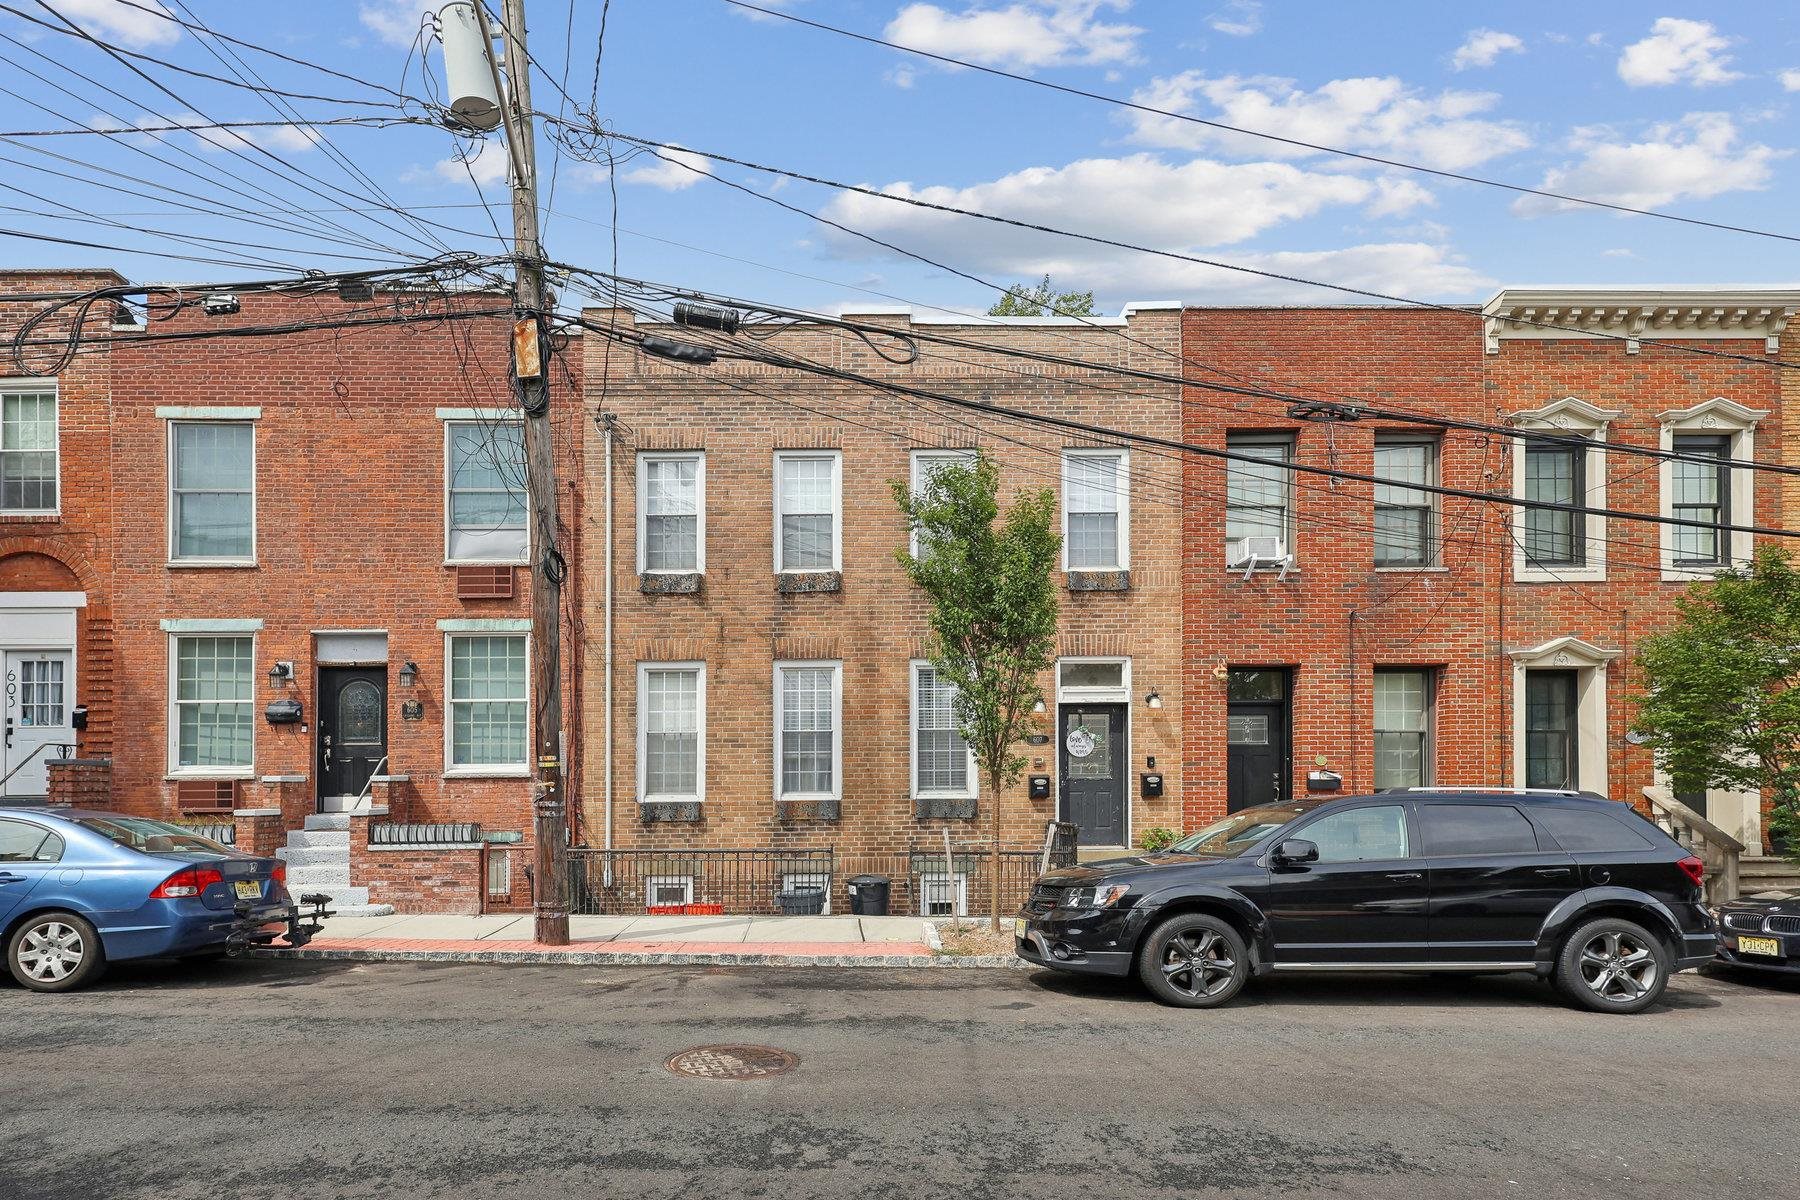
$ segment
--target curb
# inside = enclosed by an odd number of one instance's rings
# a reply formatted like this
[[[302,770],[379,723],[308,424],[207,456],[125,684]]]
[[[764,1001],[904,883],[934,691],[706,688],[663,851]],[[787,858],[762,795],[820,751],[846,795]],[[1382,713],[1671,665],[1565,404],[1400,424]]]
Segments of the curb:
[[[263,948],[247,952],[244,957],[281,960],[456,962],[509,964],[597,966],[679,966],[710,965],[725,966],[935,968],[944,969],[1034,969],[1036,965],[1013,956],[979,955],[802,955],[775,953],[640,953],[592,951],[530,951],[526,950],[450,951],[364,949]]]

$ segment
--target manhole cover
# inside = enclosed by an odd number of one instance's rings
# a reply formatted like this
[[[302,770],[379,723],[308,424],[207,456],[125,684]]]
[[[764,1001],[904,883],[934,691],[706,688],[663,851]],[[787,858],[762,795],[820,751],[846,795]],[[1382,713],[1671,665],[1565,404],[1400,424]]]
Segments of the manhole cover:
[[[799,1061],[796,1055],[773,1047],[748,1045],[709,1045],[690,1048],[672,1055],[664,1065],[674,1073],[705,1079],[730,1080],[756,1079],[781,1074],[793,1069]]]

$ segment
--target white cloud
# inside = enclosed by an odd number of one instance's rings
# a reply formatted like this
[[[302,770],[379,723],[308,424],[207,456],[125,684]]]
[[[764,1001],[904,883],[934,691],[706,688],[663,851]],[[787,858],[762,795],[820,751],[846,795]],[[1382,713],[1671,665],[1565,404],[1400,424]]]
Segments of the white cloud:
[[[1466,39],[1451,55],[1451,68],[1460,71],[1475,67],[1484,68],[1492,66],[1502,53],[1524,53],[1524,42],[1514,34],[1486,29],[1478,29],[1471,32]]]
[[[662,157],[647,159],[647,165],[627,171],[620,177],[624,182],[650,186],[666,191],[680,191],[690,187],[704,178],[698,171],[712,171],[712,162],[701,154],[678,149],[660,151]],[[696,169],[689,170],[680,163],[685,163]]]
[[[359,16],[362,24],[388,44],[404,48],[412,47],[417,38],[424,13],[438,8],[443,0],[364,0],[359,6]]]
[[[187,110],[168,118],[147,114],[140,116],[135,122],[136,127],[155,131],[146,135],[161,140],[171,139],[176,133],[163,127],[174,125],[184,127],[200,144],[200,149],[209,152],[247,152],[252,145],[274,150],[298,153],[314,149],[324,138],[315,128],[292,125],[266,126],[228,129],[218,128],[212,119]],[[95,128],[125,128],[121,123],[107,119],[89,123]]]
[[[1787,69],[1780,72],[1779,80],[1784,90],[1790,92],[1800,91],[1800,69]]]
[[[1066,65],[1094,65],[1130,61],[1136,57],[1136,43],[1142,28],[1100,20],[1101,9],[1128,9],[1132,0],[1021,0],[1003,7],[972,7],[955,14],[935,4],[912,3],[901,9],[885,29],[884,38],[902,45],[952,57],[1019,70]]]
[[[1230,36],[1249,37],[1262,30],[1262,0],[1229,0],[1225,8],[1212,14],[1208,19],[1210,27],[1216,31]]]
[[[472,186],[471,177],[483,188],[506,181],[508,170],[508,156],[503,142],[497,138],[491,138],[478,144],[473,155],[467,162],[453,157],[438,161],[429,168],[410,167],[400,175],[401,182],[412,184],[433,182]]]
[[[172,44],[182,36],[182,27],[163,17],[171,15],[169,9],[158,0],[133,0],[137,8],[118,0],[58,0],[56,10],[76,24],[131,47],[141,47]],[[158,16],[143,9],[152,9],[164,16]]]
[[[1602,251],[1602,255],[1611,258],[1637,258],[1636,252],[1628,248],[1609,248]]]
[[[1460,170],[1530,145],[1529,138],[1517,123],[1478,118],[1498,102],[1497,94],[1449,90],[1431,97],[1391,76],[1334,80],[1310,92],[1299,89],[1293,80],[1269,77],[1209,76],[1194,70],[1174,76],[1156,79],[1132,95],[1137,103],[1319,145],[1404,158],[1442,169]],[[1131,115],[1134,139],[1153,146],[1190,149],[1212,146],[1237,154],[1291,158],[1312,155],[1313,151],[1137,111]]]
[[[916,81],[916,70],[911,64],[899,64],[884,73],[883,80],[896,87],[902,89],[911,89]]]
[[[1718,34],[1711,23],[1663,16],[1655,21],[1649,36],[1626,47],[1617,63],[1618,76],[1627,84],[1634,87],[1687,83],[1698,86],[1723,84],[1741,78],[1741,73],[1730,70],[1731,57],[1727,50],[1732,40]]]
[[[1701,112],[1651,127],[1641,141],[1621,142],[1614,131],[1602,126],[1576,129],[1570,144],[1581,156],[1578,161],[1547,171],[1540,188],[1640,208],[1655,208],[1678,200],[1703,199],[1734,191],[1759,190],[1769,183],[1772,163],[1792,153],[1757,143],[1741,144],[1737,128],[1727,113]],[[1524,195],[1514,202],[1513,211],[1520,216],[1533,216],[1580,207],[1568,203]]]

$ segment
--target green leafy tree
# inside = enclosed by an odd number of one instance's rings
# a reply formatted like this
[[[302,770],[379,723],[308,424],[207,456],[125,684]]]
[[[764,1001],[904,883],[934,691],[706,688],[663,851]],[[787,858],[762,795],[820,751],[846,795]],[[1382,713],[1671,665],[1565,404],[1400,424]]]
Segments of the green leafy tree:
[[[988,311],[988,315],[1034,317],[1049,315],[1088,317],[1098,315],[1094,306],[1094,293],[1073,291],[1059,292],[1053,288],[1050,276],[1046,274],[1040,282],[1034,285],[1020,285],[1003,293],[1001,297]]]
[[[1758,791],[1775,802],[1771,831],[1788,842],[1790,856],[1800,857],[1795,835],[1800,832],[1800,572],[1786,552],[1767,546],[1744,568],[1726,571],[1710,581],[1693,585],[1676,603],[1679,619],[1672,628],[1645,641],[1638,654],[1645,686],[1637,722],[1677,790],[1724,789]]]
[[[956,688],[955,719],[987,786],[995,861],[990,921],[997,930],[999,917],[998,859],[1002,789],[1017,780],[1027,762],[1016,746],[1040,726],[1033,707],[1044,698],[1038,679],[1054,662],[1059,601],[1053,574],[1060,548],[1055,498],[1050,489],[1020,490],[1003,516],[998,501],[998,468],[988,456],[979,453],[971,463],[945,462],[932,469],[916,493],[903,482],[892,483],[894,497],[916,533],[918,555],[903,546],[895,554],[910,578],[930,599],[928,657],[940,677]]]

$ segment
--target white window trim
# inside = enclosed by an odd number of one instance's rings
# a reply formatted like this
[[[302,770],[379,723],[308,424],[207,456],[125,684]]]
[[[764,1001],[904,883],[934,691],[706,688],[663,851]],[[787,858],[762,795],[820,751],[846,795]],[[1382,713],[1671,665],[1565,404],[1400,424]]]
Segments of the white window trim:
[[[456,426],[486,425],[501,421],[523,422],[522,414],[514,410],[457,410],[439,409],[438,413],[443,427],[442,480],[441,501],[444,565],[519,565],[529,562],[532,535],[529,505],[527,503],[526,532],[526,547],[517,558],[488,557],[484,558],[454,557],[451,552],[451,522],[453,471],[452,464],[452,439]]]
[[[256,696],[259,635],[255,630],[243,628],[248,622],[232,622],[209,628],[185,628],[167,633],[166,645],[167,651],[165,705],[167,778],[172,780],[191,779],[255,779],[257,713]],[[177,701],[178,642],[183,639],[203,637],[246,637],[252,640],[251,668],[251,763],[242,766],[222,767],[179,767],[179,709]]]
[[[1512,762],[1514,787],[1526,786],[1526,672],[1531,669],[1577,671],[1577,787],[1608,796],[1609,759],[1607,665],[1622,652],[1606,649],[1572,636],[1564,636],[1527,649],[1509,652],[1513,664],[1512,727],[1513,745]]]
[[[1068,656],[1056,658],[1054,666],[1054,706],[1050,714],[1052,747],[1058,747],[1062,737],[1061,707],[1067,704],[1123,703],[1125,711],[1125,743],[1122,749],[1126,766],[1126,784],[1124,788],[1123,846],[1133,846],[1137,797],[1132,785],[1133,741],[1136,706],[1133,702],[1133,673],[1132,658],[1128,656]],[[1062,681],[1062,665],[1090,663],[1118,663],[1123,665],[1121,688],[1064,687]],[[1062,820],[1061,792],[1062,772],[1058,769],[1052,772],[1052,811]],[[1057,749],[1052,756],[1052,766],[1056,765],[1061,752]]]
[[[979,794],[977,764],[973,749],[967,747],[967,786],[960,790],[924,790],[919,785],[918,757],[919,677],[921,669],[935,669],[928,660],[914,659],[909,661],[909,773],[911,781],[911,794],[913,799],[977,799]]]
[[[1423,676],[1423,714],[1424,727],[1421,748],[1421,786],[1433,786],[1436,782],[1436,741],[1438,729],[1437,710],[1439,687],[1438,670],[1432,667],[1395,664],[1378,664],[1372,669],[1371,690],[1371,703],[1373,708],[1377,681],[1381,675],[1392,673],[1415,673]],[[1374,772],[1374,743],[1383,731],[1375,722],[1378,718],[1378,708],[1372,711],[1371,730],[1371,777]]]
[[[655,452],[640,452],[637,456],[636,515],[637,570],[639,574],[704,574],[706,553],[706,464],[704,451],[659,451]],[[696,547],[695,566],[687,569],[651,568],[646,565],[647,545],[646,464],[654,462],[687,461],[692,460],[697,464],[695,489],[696,511]]]
[[[171,568],[211,568],[256,567],[258,563],[259,498],[257,416],[235,416],[199,419],[170,417],[165,420],[166,470],[165,502],[167,533],[167,566]],[[251,551],[248,557],[221,557],[177,556],[176,475],[176,427],[186,425],[246,424],[251,432],[250,515]],[[261,410],[235,410],[221,409],[220,412],[257,412]]]
[[[1619,410],[1604,410],[1569,395],[1541,408],[1512,414],[1511,421],[1521,432],[1539,431],[1563,436],[1588,438],[1583,465],[1584,494],[1581,502],[1592,510],[1607,506],[1607,456],[1603,445],[1610,423],[1620,415]],[[1513,570],[1515,583],[1600,582],[1606,580],[1607,518],[1593,511],[1584,515],[1585,561],[1579,566],[1538,567],[1528,561],[1525,550],[1527,506],[1523,502],[1527,438],[1513,438],[1512,443],[1512,492],[1515,502],[1512,512]]]
[[[1084,458],[1117,458],[1119,466],[1115,478],[1119,485],[1116,489],[1118,526],[1116,544],[1118,561],[1110,565],[1073,568],[1084,571],[1128,570],[1130,566],[1130,451],[1124,448],[1065,448],[1062,453],[1060,488],[1060,506],[1062,510],[1062,567],[1065,572],[1069,571],[1069,524],[1071,511],[1067,501],[1070,491],[1070,465],[1073,460]]]
[[[1132,659],[1128,656],[1067,656],[1056,659],[1055,666],[1056,699],[1058,704],[1069,703],[1124,703],[1130,706],[1132,699]],[[1121,686],[1116,688],[1102,687],[1064,687],[1062,683],[1062,667],[1066,664],[1073,665],[1096,664],[1120,664],[1122,668]]]
[[[842,708],[843,660],[778,660],[773,664],[772,687],[773,775],[773,791],[776,802],[810,802],[835,801],[841,798],[844,783],[842,746],[843,730]],[[833,787],[829,793],[783,793],[782,788],[783,765],[782,756],[782,738],[784,718],[782,671],[797,668],[830,668],[832,672],[833,762]]]
[[[1377,572],[1421,572],[1446,570],[1443,564],[1443,514],[1440,493],[1428,490],[1425,494],[1428,509],[1426,558],[1423,563],[1372,564]],[[1372,446],[1377,449],[1386,446],[1422,445],[1428,448],[1428,486],[1441,487],[1443,440],[1429,432],[1404,428],[1377,429]],[[1411,485],[1395,482],[1391,486],[1406,487]],[[1371,474],[1379,474],[1371,468]]]
[[[679,903],[686,905],[694,903],[694,877],[690,875],[651,875],[644,878],[646,908],[671,903],[667,901],[659,901],[655,899],[655,890],[658,886],[677,885],[683,887],[683,900]]]
[[[1284,461],[1284,516],[1282,538],[1291,572],[1298,571],[1297,536],[1300,523],[1297,510],[1299,493],[1294,465],[1299,459],[1299,437],[1296,431],[1269,430],[1265,431],[1246,430],[1226,435],[1225,450],[1232,451],[1250,445],[1284,445],[1287,451]],[[1236,459],[1223,461],[1227,474],[1227,499],[1221,503],[1221,523],[1226,524],[1225,511],[1228,507],[1228,471],[1234,466],[1246,465]],[[1241,564],[1237,567],[1225,567],[1230,573],[1237,574],[1244,570]],[[1222,544],[1229,540],[1221,537]]]
[[[947,878],[942,870],[921,872],[919,876],[919,891],[918,906],[923,918],[968,916],[968,874],[964,871],[957,871]],[[948,881],[953,881],[953,912],[948,914],[936,914],[929,912],[932,886],[945,887]]]
[[[54,444],[52,450],[54,462],[56,504],[50,508],[0,508],[0,516],[35,517],[49,519],[60,518],[63,512],[63,485],[61,477],[62,458],[60,441],[61,433],[62,401],[59,382],[56,378],[17,377],[13,378],[0,378],[0,391],[39,392],[48,391],[52,397],[54,416]]]
[[[977,452],[971,449],[949,448],[927,448],[912,450],[910,454],[910,489],[916,497],[922,489],[924,481],[923,464],[933,461],[972,463],[976,460]],[[918,530],[915,525],[909,532],[909,553],[916,559],[919,554]]]
[[[1659,413],[1661,450],[1673,451],[1676,437],[1687,435],[1724,436],[1728,458],[1742,462],[1753,461],[1756,425],[1770,414],[1765,410],[1751,409],[1720,396],[1685,409],[1669,410]],[[1675,525],[1659,525],[1661,576],[1664,581],[1688,581],[1711,578],[1722,570],[1749,565],[1754,555],[1754,534],[1735,530],[1722,535],[1726,540],[1725,563],[1713,566],[1677,566],[1674,555]],[[1730,524],[1755,525],[1755,471],[1747,467],[1731,467],[1728,471]],[[1660,515],[1673,517],[1673,461],[1665,459],[1661,462],[1659,477]]]
[[[773,458],[772,499],[773,520],[772,524],[774,569],[777,574],[791,573],[806,574],[823,570],[842,571],[843,506],[842,491],[843,457],[840,449],[776,451]],[[789,459],[829,458],[832,462],[832,562],[828,568],[788,569],[782,563],[783,542],[782,533],[782,489],[781,466]]]
[[[531,774],[530,762],[535,742],[532,650],[530,638],[513,629],[500,629],[445,632],[440,677],[443,681],[443,709],[441,737],[445,778],[465,779],[480,778],[528,778]],[[454,701],[451,697],[452,684],[453,640],[478,636],[524,636],[525,645],[526,715],[525,761],[517,764],[454,764]]]
[[[636,704],[637,712],[637,795],[641,803],[704,803],[706,787],[706,735],[707,731],[706,666],[703,661],[683,661],[669,662],[654,661],[638,663]],[[696,693],[697,733],[696,794],[650,794],[647,790],[647,759],[648,709],[646,702],[648,677],[654,672],[692,671],[697,673]]]

